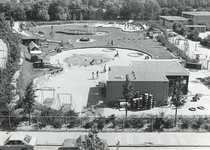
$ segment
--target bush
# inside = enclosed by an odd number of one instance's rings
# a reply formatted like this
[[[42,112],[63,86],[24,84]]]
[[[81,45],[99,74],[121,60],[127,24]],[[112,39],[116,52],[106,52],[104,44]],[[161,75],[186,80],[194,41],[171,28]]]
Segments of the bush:
[[[132,124],[131,120],[127,120],[127,118],[124,123],[124,128],[129,128],[133,125]]]
[[[184,130],[189,128],[191,123],[191,119],[189,118],[181,118],[181,129]]]
[[[175,120],[166,118],[165,120],[164,118],[164,128],[169,129],[169,128],[173,128],[174,121]]]
[[[62,127],[63,122],[59,119],[56,119],[52,121],[50,125],[54,126],[53,127],[53,128],[58,129]]]
[[[68,121],[67,129],[68,128],[79,127],[77,126],[81,125],[81,120],[77,118],[72,118],[72,119]]]
[[[156,131],[154,130],[159,131],[163,131],[163,128],[164,122],[163,118],[155,118],[153,124],[153,130]]]
[[[196,119],[194,119],[194,122],[193,122],[191,127],[196,130],[197,130],[201,127],[204,122],[204,118],[200,118],[200,117]]]
[[[92,127],[93,123],[94,122],[86,122],[84,126],[82,126],[86,129],[90,129]]]
[[[102,130],[104,128],[105,124],[106,118],[98,118],[100,119],[96,120],[97,125],[98,124],[97,128],[100,130]]]
[[[130,120],[131,123],[133,128],[139,129],[143,127],[147,122],[147,120],[140,118],[132,118],[134,119]]]

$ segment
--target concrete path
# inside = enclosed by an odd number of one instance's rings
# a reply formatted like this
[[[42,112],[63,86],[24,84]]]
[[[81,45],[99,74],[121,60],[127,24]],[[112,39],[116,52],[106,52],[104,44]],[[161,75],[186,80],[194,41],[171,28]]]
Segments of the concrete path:
[[[130,132],[132,133],[126,132],[116,132],[118,133],[111,132],[107,132],[103,133],[99,133],[99,137],[106,140],[109,146],[115,146],[118,140],[120,141],[120,145],[144,145],[149,143],[154,145],[161,146],[190,146],[188,145],[195,146],[210,146],[210,133],[157,133],[159,132],[152,133],[148,133]],[[38,138],[37,144],[40,145],[62,145],[64,139],[75,138],[79,137],[81,135],[86,135],[89,133],[87,132],[17,132],[20,133],[25,133],[27,134]],[[0,140],[4,140],[13,132],[6,134],[6,132],[0,132]]]

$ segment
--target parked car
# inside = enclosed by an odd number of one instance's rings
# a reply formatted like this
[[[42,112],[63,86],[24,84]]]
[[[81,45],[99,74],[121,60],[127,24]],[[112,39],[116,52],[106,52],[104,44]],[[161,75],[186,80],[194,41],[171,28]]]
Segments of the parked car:
[[[93,147],[97,149],[98,150],[109,150],[108,145],[106,140],[102,139],[101,139],[96,135],[92,133],[91,135],[90,132],[88,136],[84,135],[80,135],[77,139],[65,139],[62,145],[62,147],[59,147],[58,150],[88,150]]]
[[[26,134],[18,133],[17,133],[10,135],[2,144],[1,142],[3,141],[0,141],[0,150],[33,150],[36,145],[37,139],[37,138],[30,136]]]

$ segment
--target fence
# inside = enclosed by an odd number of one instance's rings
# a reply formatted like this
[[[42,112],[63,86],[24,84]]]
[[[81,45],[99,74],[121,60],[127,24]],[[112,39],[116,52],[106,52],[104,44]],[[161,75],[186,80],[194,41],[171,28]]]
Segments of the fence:
[[[31,118],[27,117],[2,116],[0,116],[0,130],[13,130],[36,131],[38,130],[43,131],[88,131],[92,127],[93,123],[97,123],[99,131],[108,132],[106,131],[113,132],[119,131],[140,132],[173,132],[182,131],[186,132],[197,131],[208,132],[210,127],[210,116],[178,116],[176,120],[176,126],[175,124],[175,120],[174,116],[155,116],[151,115],[149,116],[135,117],[135,116],[124,118],[122,117],[120,118],[114,116],[107,117],[83,117],[61,116],[32,116]],[[29,124],[30,121],[30,126]]]

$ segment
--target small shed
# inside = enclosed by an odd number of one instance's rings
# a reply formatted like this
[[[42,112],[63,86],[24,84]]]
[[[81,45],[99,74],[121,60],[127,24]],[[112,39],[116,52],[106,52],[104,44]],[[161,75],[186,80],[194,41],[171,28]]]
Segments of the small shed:
[[[36,54],[42,54],[42,50],[40,49],[38,45],[36,45],[32,40],[29,45],[29,50],[30,54],[38,55]]]
[[[23,35],[21,36],[22,42],[25,46],[28,46],[31,41],[32,41],[36,44],[39,45],[40,40],[40,36],[36,35],[26,36]]]

